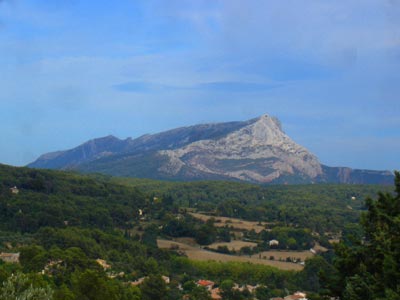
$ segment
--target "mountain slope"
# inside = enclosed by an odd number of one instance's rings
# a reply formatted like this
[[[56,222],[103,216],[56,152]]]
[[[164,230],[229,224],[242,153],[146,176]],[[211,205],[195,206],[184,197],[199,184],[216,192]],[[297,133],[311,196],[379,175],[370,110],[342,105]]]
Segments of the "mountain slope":
[[[147,134],[135,139],[128,138],[123,141],[111,135],[106,137],[91,140],[73,149],[48,153],[41,156],[35,161],[27,166],[35,168],[64,169],[74,168],[83,163],[91,161],[112,155],[131,153],[138,153],[163,149],[174,149],[199,140],[217,138],[247,125],[254,120],[244,122],[234,122],[214,124],[205,124],[174,129],[152,135]]]
[[[280,123],[277,119],[266,115],[248,121],[198,125],[179,128],[156,134],[142,136],[136,139],[129,138],[124,140],[111,136],[92,140],[73,149],[43,155],[28,167],[59,169],[74,169],[86,172],[99,172],[119,176],[180,180],[218,179],[244,181],[260,183],[297,183],[320,182],[349,183],[376,183],[391,184],[394,176],[388,171],[376,171],[354,170],[347,168],[333,168],[322,165],[316,156],[303,147],[292,140],[282,131]]]

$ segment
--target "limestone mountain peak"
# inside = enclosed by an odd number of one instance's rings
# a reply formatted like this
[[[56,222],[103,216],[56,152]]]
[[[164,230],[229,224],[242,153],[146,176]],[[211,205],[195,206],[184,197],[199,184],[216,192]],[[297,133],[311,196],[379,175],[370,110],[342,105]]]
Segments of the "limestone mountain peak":
[[[58,169],[74,169],[86,172],[99,172],[119,176],[182,180],[217,179],[248,181],[260,183],[281,182],[295,182],[299,183],[320,182],[373,183],[391,183],[393,176],[390,172],[355,170],[342,168],[328,167],[321,164],[316,156],[302,146],[293,141],[282,129],[279,119],[263,113],[260,117],[246,121],[236,122],[203,124],[178,128],[155,134],[147,134],[135,139],[129,138],[123,140],[111,135],[101,138],[91,140],[73,149],[51,153],[44,155],[28,166],[32,167]]]

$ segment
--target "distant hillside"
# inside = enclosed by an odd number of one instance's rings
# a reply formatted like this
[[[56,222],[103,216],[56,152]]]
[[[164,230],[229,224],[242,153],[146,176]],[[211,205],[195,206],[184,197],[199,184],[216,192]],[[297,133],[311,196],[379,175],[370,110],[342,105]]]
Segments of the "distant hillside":
[[[83,175],[62,171],[21,168],[0,165],[0,230],[15,230],[23,232],[34,232],[43,227],[47,226],[63,228],[67,225],[100,228],[124,227],[137,221],[139,208],[149,212],[157,208],[147,199],[160,198],[168,210],[175,210],[174,206],[190,208],[226,216],[256,221],[268,221],[287,222],[317,231],[340,231],[348,222],[357,222],[360,212],[364,207],[364,201],[367,196],[375,197],[378,191],[393,192],[392,186],[384,187],[376,185],[333,185],[329,184],[313,185],[273,185],[263,186],[246,183],[223,181],[175,182],[113,177],[101,175]],[[19,194],[13,194],[10,188],[16,186]]]
[[[145,135],[135,139],[130,138],[123,140],[110,136],[89,141],[73,149],[45,154],[27,166],[34,168],[65,169],[78,170],[84,172],[97,172],[117,176],[191,181],[196,180],[221,180],[246,181],[256,183],[318,183],[383,184],[392,184],[394,176],[390,171],[356,170],[343,167],[329,167],[321,164],[316,156],[303,147],[292,140],[284,133],[278,120],[267,115],[263,116],[243,122],[236,122],[196,125],[188,127],[183,127],[152,135]]]

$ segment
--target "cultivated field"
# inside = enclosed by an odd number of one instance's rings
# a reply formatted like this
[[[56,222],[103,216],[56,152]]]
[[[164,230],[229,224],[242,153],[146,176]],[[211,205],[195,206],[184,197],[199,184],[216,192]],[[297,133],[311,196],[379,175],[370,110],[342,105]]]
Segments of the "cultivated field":
[[[241,249],[243,247],[253,247],[257,246],[257,243],[249,242],[238,240],[234,240],[230,242],[222,242],[214,243],[208,246],[209,248],[216,249],[220,246],[225,246],[230,250],[232,251],[233,250],[237,251]]]
[[[199,219],[203,221],[206,221],[212,218],[214,218],[216,222],[215,221],[214,226],[219,227],[229,226],[235,229],[242,230],[247,230],[249,231],[253,229],[254,231],[258,233],[262,231],[263,230],[267,230],[266,226],[273,223],[261,222],[247,221],[235,218],[224,217],[214,216],[210,216],[198,213],[190,213],[193,217]]]
[[[249,263],[266,265],[275,267],[282,270],[292,270],[299,271],[303,269],[303,265],[275,260],[269,260],[256,257],[242,256],[237,256],[217,253],[205,250],[199,247],[194,247],[183,243],[167,240],[158,239],[157,242],[159,248],[172,249],[170,248],[179,250],[183,252],[187,255],[189,259],[202,261],[206,261],[211,260],[223,262],[233,261],[240,262],[249,262]]]

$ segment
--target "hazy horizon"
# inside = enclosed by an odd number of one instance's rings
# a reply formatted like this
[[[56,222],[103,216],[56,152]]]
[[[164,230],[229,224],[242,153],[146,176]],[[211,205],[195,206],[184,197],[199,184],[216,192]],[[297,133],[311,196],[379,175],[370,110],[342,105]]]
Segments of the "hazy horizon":
[[[286,133],[295,141],[315,154],[324,165],[367,169],[399,170],[400,136],[400,92],[400,1],[386,1],[300,2],[288,1],[134,1],[124,0],[114,3],[103,1],[34,1],[2,0],[0,4],[0,60],[1,144],[0,163],[20,166],[28,164],[44,153],[72,148],[88,140],[111,134],[122,139],[200,123],[241,121],[267,114],[279,118]]]

